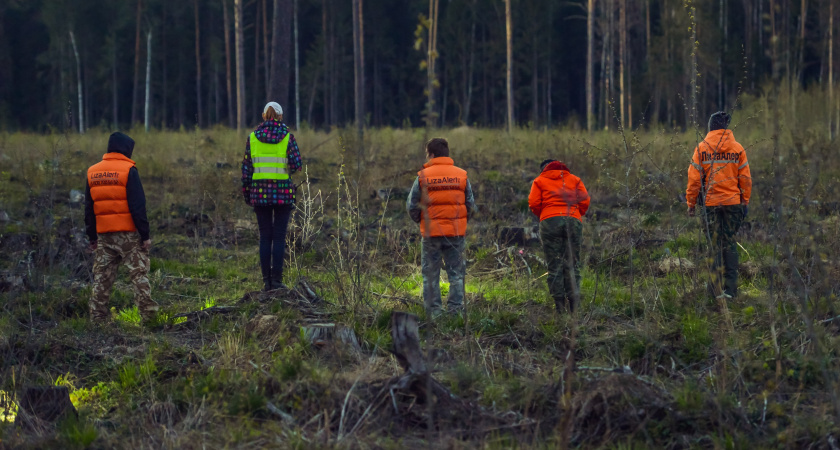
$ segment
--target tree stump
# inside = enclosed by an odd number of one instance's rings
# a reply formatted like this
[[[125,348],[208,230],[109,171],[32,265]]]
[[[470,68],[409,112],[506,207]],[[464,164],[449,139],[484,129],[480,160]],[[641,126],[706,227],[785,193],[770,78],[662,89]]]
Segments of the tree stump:
[[[20,402],[15,422],[19,426],[30,429],[38,429],[43,428],[45,424],[51,424],[71,414],[78,417],[78,414],[69,397],[69,390],[64,386],[36,386],[26,388]]]
[[[418,320],[416,316],[408,313],[396,311],[392,313],[391,322],[391,331],[394,348],[394,353],[402,367],[408,372],[412,374],[425,374],[428,372],[424,361],[422,351],[420,347],[419,336]]]
[[[332,341],[337,341],[351,348],[356,351],[361,351],[360,345],[353,329],[340,324],[330,323],[317,323],[301,327],[303,338],[319,349]]]

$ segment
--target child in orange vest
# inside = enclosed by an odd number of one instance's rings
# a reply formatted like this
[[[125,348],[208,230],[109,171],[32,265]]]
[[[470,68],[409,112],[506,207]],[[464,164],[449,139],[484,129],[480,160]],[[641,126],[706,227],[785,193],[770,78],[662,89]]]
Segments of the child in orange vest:
[[[139,174],[131,157],[135,142],[127,135],[117,132],[110,135],[107,151],[102,161],[90,167],[87,172],[85,213],[86,233],[90,242],[90,250],[95,252],[93,271],[94,278],[92,295],[89,305],[91,319],[98,321],[106,321],[110,319],[108,304],[111,290],[121,263],[126,265],[135,290],[135,299],[140,314],[145,323],[153,320],[158,309],[157,303],[151,299],[151,289],[148,276],[150,266],[149,253],[151,245],[149,224],[146,213],[146,200]]]
[[[407,210],[413,221],[420,224],[422,239],[422,252],[421,261],[423,280],[423,296],[427,315],[432,318],[439,316],[442,312],[442,304],[440,288],[440,266],[444,262],[450,285],[447,309],[450,313],[455,314],[463,310],[465,286],[465,262],[463,257],[467,224],[475,209],[474,196],[465,170],[455,166],[450,154],[448,143],[445,139],[436,138],[429,141],[426,146],[427,161],[414,183],[407,200]]]

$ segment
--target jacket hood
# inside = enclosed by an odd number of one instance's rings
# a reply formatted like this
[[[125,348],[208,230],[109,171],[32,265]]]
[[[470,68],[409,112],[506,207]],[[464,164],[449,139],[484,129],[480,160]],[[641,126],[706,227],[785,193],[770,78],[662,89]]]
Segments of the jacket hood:
[[[119,153],[129,158],[131,158],[135,144],[134,140],[125,134],[120,132],[116,132],[110,135],[107,148],[107,153]]]
[[[561,177],[563,172],[570,172],[568,168],[564,163],[558,161],[554,161],[545,166],[540,175],[552,179],[557,179]]]
[[[254,131],[257,139],[261,142],[267,144],[278,144],[284,139],[289,132],[288,128],[285,123],[272,120],[268,120],[259,125]]]

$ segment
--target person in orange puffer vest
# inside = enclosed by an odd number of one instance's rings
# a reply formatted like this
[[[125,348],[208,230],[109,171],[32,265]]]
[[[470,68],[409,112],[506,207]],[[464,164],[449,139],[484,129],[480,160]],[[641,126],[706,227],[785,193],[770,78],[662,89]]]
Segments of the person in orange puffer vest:
[[[463,257],[467,224],[475,209],[473,192],[465,170],[455,166],[450,154],[448,143],[445,139],[436,138],[429,141],[426,146],[427,161],[413,184],[407,200],[407,210],[412,220],[420,225],[422,240],[421,267],[422,265],[424,303],[428,317],[434,318],[442,314],[442,304],[440,288],[440,277],[441,263],[444,262],[450,285],[447,308],[450,314],[456,314],[463,310],[465,287],[465,262]]]
[[[549,159],[540,163],[541,174],[533,181],[529,197],[529,208],[540,220],[539,231],[543,246],[548,273],[547,283],[550,295],[554,299],[557,312],[561,312],[567,309],[573,313],[580,296],[580,253],[582,233],[582,218],[589,208],[590,198],[582,180],[571,173],[566,165],[559,161]]]
[[[709,119],[709,132],[705,138],[695,149],[692,161],[688,169],[688,183],[686,193],[686,198],[689,216],[694,218],[697,203],[705,207],[703,225],[714,255],[711,277],[710,291],[718,298],[729,299],[737,295],[738,272],[739,258],[735,236],[747,215],[752,185],[750,169],[745,150],[735,139],[732,131],[727,129],[731,119],[730,115],[725,112],[716,112]]]
[[[127,267],[135,292],[135,300],[142,319],[146,322],[153,321],[159,306],[151,297],[151,289],[148,276],[150,266],[149,253],[151,246],[149,223],[147,218],[145,194],[134,161],[130,159],[135,143],[129,136],[116,131],[109,138],[107,151],[100,162],[90,167],[87,172],[85,212],[86,233],[90,242],[90,250],[94,252],[93,279],[93,289],[89,307],[91,318],[96,321],[107,321],[111,318],[108,306],[111,289],[116,278],[118,269],[123,261]]]

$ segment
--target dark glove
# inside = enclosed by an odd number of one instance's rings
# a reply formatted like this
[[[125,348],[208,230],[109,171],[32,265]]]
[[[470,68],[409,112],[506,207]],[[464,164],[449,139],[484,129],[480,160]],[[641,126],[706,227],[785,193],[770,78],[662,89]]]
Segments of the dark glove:
[[[743,218],[744,220],[747,218],[748,214],[748,205],[746,204],[745,204],[741,206],[743,206]]]

